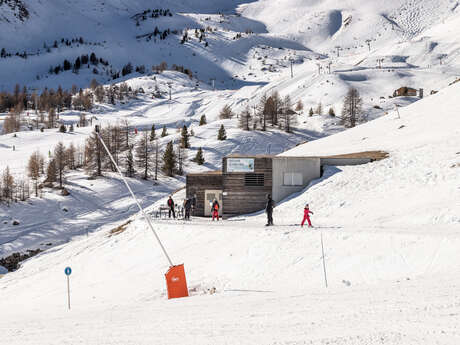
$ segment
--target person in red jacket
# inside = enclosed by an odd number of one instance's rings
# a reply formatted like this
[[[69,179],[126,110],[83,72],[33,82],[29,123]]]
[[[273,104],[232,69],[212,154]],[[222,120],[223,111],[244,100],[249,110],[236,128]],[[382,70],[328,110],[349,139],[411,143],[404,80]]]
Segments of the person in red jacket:
[[[211,207],[212,209],[212,220],[213,222],[216,217],[218,222],[219,220],[219,210],[220,206],[217,200],[218,199],[214,199],[214,200]]]
[[[309,214],[313,214],[313,212],[309,210],[309,204],[306,204],[304,210],[304,217],[302,221],[301,226],[303,227],[304,224],[306,220],[307,220],[309,227],[313,227],[311,223],[311,222]]]

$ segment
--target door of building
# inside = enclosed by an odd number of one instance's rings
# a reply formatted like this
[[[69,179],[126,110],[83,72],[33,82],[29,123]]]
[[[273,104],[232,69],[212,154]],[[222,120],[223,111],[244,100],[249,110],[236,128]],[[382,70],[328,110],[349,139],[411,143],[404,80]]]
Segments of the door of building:
[[[204,206],[205,216],[211,216],[211,210],[214,199],[218,200],[220,206],[219,211],[219,216],[222,216],[223,210],[222,195],[222,191],[220,190],[205,190],[205,197]]]

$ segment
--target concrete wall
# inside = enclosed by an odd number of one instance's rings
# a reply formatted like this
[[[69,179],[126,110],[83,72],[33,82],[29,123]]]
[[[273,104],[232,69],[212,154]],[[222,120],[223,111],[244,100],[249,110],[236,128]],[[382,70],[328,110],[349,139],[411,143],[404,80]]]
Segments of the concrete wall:
[[[368,158],[321,158],[321,166],[326,166],[324,165],[333,166],[346,166],[357,165],[366,164],[372,161],[372,159]]]
[[[291,194],[302,190],[313,180],[321,176],[321,162],[320,158],[308,158],[286,157],[275,157],[273,160],[273,179],[272,196],[276,203],[278,202]],[[302,173],[302,185],[296,186],[288,186],[284,185],[284,173]]]

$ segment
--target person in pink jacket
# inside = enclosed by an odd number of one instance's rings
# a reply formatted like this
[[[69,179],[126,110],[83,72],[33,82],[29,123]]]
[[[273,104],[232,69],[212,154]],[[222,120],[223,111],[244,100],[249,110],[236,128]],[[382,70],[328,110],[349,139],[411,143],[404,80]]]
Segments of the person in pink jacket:
[[[313,214],[313,212],[309,210],[309,204],[306,204],[304,210],[304,217],[302,221],[301,226],[303,227],[304,224],[306,220],[307,220],[309,227],[313,227],[311,223],[311,222],[309,214]]]

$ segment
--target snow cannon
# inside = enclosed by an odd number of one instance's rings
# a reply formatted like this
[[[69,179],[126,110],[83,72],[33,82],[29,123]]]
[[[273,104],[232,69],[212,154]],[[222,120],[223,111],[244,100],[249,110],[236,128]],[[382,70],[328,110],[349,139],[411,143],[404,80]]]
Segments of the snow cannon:
[[[168,271],[165,275],[167,288],[168,298],[169,299],[187,297],[189,296],[188,291],[185,273],[183,264],[179,265],[171,266]]]
[[[144,218],[147,222],[166,258],[170,266],[168,271],[165,275],[168,295],[168,299],[185,297],[189,297],[185,274],[184,264],[178,265],[174,265],[154,228],[151,218],[143,209],[120,169],[103,139],[100,134],[100,126],[96,124],[95,129],[98,138],[118,172],[120,177],[123,181],[130,193],[133,199],[137,205]]]

